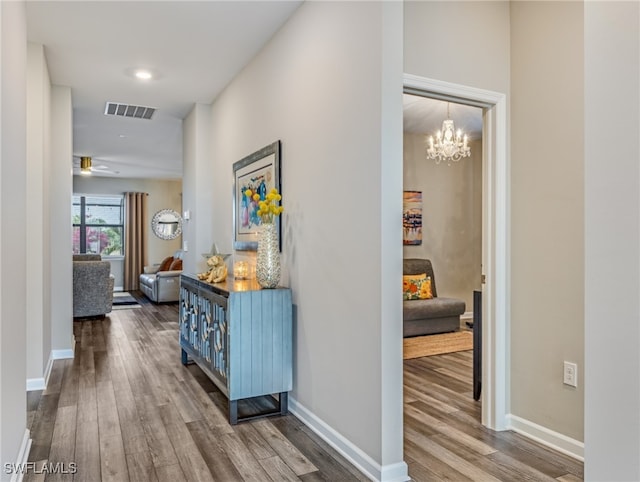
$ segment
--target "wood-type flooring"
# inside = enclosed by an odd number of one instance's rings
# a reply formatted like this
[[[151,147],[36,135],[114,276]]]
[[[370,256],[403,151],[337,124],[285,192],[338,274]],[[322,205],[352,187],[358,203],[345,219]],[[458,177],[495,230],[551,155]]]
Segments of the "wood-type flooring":
[[[135,291],[142,308],[113,311],[105,319],[74,321],[76,359],[55,361],[46,391],[28,392],[27,403],[28,424],[33,441],[28,460],[34,464],[24,477],[24,481],[132,481],[364,481],[369,480],[293,415],[255,420],[231,426],[227,423],[227,400],[195,364],[184,367],[180,362],[176,304],[155,305]],[[582,464],[510,432],[494,433],[479,424],[479,405],[471,399],[470,353],[464,352],[405,361],[405,458],[414,481],[462,480],[556,480],[572,482],[582,479]]]
[[[411,479],[419,482],[434,481],[549,481],[574,482],[583,480],[583,463],[547,448],[523,436],[511,431],[495,432],[481,426],[481,405],[472,398],[472,351],[459,352],[404,361],[404,452]]]

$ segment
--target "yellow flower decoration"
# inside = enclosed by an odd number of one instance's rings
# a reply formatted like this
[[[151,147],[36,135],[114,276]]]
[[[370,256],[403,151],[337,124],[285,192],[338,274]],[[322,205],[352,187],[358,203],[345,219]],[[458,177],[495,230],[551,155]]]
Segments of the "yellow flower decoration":
[[[258,205],[258,208],[256,212],[257,216],[260,217],[263,223],[273,223],[276,216],[280,215],[284,210],[283,206],[278,205],[282,198],[277,189],[273,188],[266,194],[264,198],[257,192],[248,188],[243,191],[244,196]]]
[[[264,199],[261,199],[259,194],[253,192],[249,189],[245,191],[245,195],[249,196],[258,203],[258,209],[256,213],[261,219],[263,223],[273,223],[276,216],[280,215],[284,210],[283,206],[278,205],[282,198],[277,189],[273,187],[266,195]]]

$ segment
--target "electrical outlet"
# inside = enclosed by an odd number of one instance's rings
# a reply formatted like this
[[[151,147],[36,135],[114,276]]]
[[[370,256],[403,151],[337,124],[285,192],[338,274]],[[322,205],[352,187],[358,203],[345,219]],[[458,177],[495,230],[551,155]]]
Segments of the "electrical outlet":
[[[577,376],[578,378],[577,369],[577,364],[568,361],[564,361],[563,383],[573,387],[577,387]]]

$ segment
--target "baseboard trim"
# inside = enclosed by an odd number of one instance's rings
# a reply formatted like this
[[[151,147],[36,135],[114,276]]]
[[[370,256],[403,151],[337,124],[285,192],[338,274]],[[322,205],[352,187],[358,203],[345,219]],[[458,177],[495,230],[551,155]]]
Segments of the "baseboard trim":
[[[75,355],[75,346],[76,342],[75,340],[75,336],[72,335],[71,344],[71,349],[55,350],[51,350],[51,359],[55,360],[64,359],[73,359]]]
[[[584,443],[566,436],[530,421],[514,415],[510,413],[507,417],[508,428],[518,433],[577,460],[584,462]]]
[[[52,350],[52,356],[53,360],[68,359],[73,359],[74,357],[74,350],[72,349],[66,349],[64,350]]]
[[[30,437],[30,432],[27,428],[25,431],[16,462],[10,481],[13,482],[22,482],[24,475],[25,471],[20,469],[21,467],[25,467],[27,463],[32,441]]]
[[[460,318],[463,320],[473,320],[473,311],[467,311],[460,315]]]
[[[344,457],[366,476],[374,481],[385,482],[402,482],[410,480],[408,476],[408,469],[407,465],[404,461],[399,463],[382,466],[343,436],[292,397],[289,397],[289,411],[312,430],[333,448]]]
[[[29,391],[45,390],[48,384],[53,364],[53,354],[50,354],[49,359],[45,368],[44,376],[41,378],[37,378],[27,379],[26,384],[26,390]]]
[[[26,380],[26,391],[28,392],[32,391],[45,390],[46,388],[46,382],[44,378],[31,378]]]

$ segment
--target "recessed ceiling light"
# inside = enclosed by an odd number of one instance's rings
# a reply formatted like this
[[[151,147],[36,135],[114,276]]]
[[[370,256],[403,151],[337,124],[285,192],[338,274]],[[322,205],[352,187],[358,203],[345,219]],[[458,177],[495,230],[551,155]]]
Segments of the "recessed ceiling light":
[[[152,77],[152,73],[146,70],[139,70],[135,72],[136,79],[137,78],[141,80],[150,80]]]

